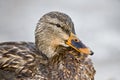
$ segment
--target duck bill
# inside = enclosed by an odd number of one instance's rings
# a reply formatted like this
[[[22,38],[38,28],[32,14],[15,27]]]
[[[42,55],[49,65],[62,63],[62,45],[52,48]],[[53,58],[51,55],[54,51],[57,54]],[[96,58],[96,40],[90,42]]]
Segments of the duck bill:
[[[83,44],[76,36],[77,35],[75,35],[72,33],[71,33],[69,38],[66,43],[68,45],[76,50],[81,53],[89,55],[92,55],[93,53],[90,49]]]

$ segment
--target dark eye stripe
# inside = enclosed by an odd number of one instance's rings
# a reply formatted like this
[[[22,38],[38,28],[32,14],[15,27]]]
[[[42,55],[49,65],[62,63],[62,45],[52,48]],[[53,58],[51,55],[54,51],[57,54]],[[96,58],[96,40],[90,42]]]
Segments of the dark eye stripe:
[[[69,30],[64,28],[64,27],[59,24],[50,23],[49,21],[49,24],[54,25],[55,25],[59,28],[60,28],[65,32],[70,35],[70,31]]]
[[[61,25],[60,24],[56,24],[57,27],[61,27]]]
[[[56,27],[61,27],[61,25],[60,24],[48,23],[50,24],[58,26]]]

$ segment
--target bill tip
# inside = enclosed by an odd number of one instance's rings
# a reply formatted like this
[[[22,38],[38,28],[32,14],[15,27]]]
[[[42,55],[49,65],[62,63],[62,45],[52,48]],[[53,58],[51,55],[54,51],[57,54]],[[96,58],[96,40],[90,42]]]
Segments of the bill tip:
[[[93,51],[89,51],[91,52],[90,55],[93,55],[95,53]]]

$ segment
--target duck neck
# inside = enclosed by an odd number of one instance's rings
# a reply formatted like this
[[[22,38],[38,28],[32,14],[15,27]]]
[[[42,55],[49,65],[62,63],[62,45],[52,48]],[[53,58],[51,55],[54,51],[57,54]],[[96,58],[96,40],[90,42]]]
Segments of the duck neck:
[[[87,57],[89,56],[85,54],[82,54],[82,53],[81,54],[75,50],[69,47],[61,47],[61,48],[58,48],[58,53],[51,58],[49,59],[49,63],[50,65],[56,65],[62,62],[65,63],[70,60],[71,61],[71,63],[74,62],[75,60],[80,62],[84,62]],[[73,59],[71,60],[71,59]],[[72,60],[74,60],[72,61]]]

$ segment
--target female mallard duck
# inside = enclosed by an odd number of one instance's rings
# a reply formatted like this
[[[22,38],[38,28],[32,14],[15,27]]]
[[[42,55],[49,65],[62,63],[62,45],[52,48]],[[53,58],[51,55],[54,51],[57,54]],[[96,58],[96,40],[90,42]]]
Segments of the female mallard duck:
[[[72,21],[70,17],[67,15],[63,13],[57,12],[51,12],[46,14],[39,20],[35,32],[35,44],[31,42],[6,42],[0,43],[0,80],[94,80],[95,71],[93,65],[91,61],[88,57],[89,53],[91,55],[94,53],[84,45],[75,35],[74,26]]]

